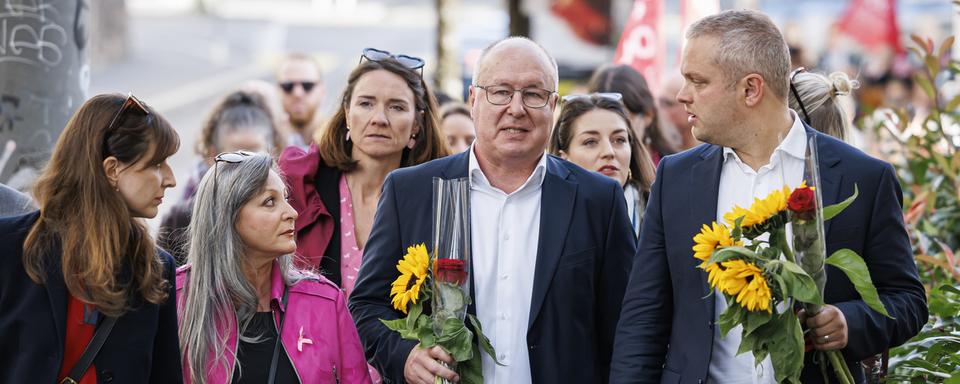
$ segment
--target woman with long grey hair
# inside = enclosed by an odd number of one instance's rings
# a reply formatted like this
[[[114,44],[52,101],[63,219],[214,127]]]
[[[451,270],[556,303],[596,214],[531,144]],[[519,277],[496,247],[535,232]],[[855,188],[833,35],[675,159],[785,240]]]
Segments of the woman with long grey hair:
[[[338,287],[323,277],[295,268],[292,261],[296,246],[294,226],[298,214],[287,202],[287,189],[270,155],[245,152],[231,152],[218,155],[213,166],[200,182],[190,223],[190,239],[187,263],[177,271],[178,308],[185,383],[366,383],[370,381],[361,345],[353,322],[345,306],[346,298]]]

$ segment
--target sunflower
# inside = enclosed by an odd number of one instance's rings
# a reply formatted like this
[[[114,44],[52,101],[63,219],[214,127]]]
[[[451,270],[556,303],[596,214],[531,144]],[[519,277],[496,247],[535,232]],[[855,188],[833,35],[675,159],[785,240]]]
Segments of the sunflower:
[[[743,260],[736,259],[722,262],[715,272],[711,273],[710,284],[725,294],[735,297],[738,304],[751,311],[765,310],[770,311],[771,292],[761,269],[754,264]]]
[[[693,239],[695,243],[693,247],[694,257],[704,262],[701,266],[702,269],[715,250],[723,247],[734,246],[742,246],[742,241],[736,241],[731,237],[731,233],[728,227],[713,221],[710,225],[703,225],[701,231]]]
[[[787,207],[787,199],[792,191],[786,186],[781,189],[775,190],[762,199],[756,197],[748,210],[736,204],[731,212],[724,214],[724,220],[729,226],[733,226],[736,220],[743,216],[741,227],[745,229],[764,224],[770,219],[784,212]]]
[[[430,262],[430,258],[425,246],[423,243],[408,247],[407,252],[397,265],[397,270],[402,274],[392,283],[391,294],[394,308],[406,314],[408,303],[416,304],[420,294],[420,290],[427,276]]]

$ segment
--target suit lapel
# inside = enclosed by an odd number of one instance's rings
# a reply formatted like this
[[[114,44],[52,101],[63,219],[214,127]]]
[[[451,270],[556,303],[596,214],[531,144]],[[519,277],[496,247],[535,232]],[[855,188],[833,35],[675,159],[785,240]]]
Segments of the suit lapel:
[[[688,216],[698,230],[704,224],[709,224],[716,220],[720,177],[723,161],[723,152],[721,147],[712,145],[703,150],[700,156],[701,160],[691,168],[688,184],[690,208]],[[701,280],[701,297],[705,297],[706,313],[711,314],[711,320],[715,315],[715,296],[707,283],[707,274],[697,268],[696,272]],[[684,243],[688,242],[697,233],[692,233],[682,239]]]
[[[43,286],[44,286],[47,292],[50,303],[53,320],[56,327],[57,337],[61,350],[65,344],[64,339],[65,335],[67,304],[67,300],[68,292],[64,282],[61,264],[62,249],[58,241],[52,250],[46,256],[50,258],[47,264],[47,272]]]
[[[564,248],[564,243],[573,213],[577,191],[577,184],[567,178],[571,172],[561,165],[558,160],[547,155],[546,173],[541,190],[540,226],[538,247],[528,327],[532,326],[538,315],[542,306]]]

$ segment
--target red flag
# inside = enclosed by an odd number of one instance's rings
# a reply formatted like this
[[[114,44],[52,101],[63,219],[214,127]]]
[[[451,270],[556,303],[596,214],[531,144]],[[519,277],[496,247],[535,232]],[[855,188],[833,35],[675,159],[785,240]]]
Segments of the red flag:
[[[896,19],[896,0],[852,0],[849,6],[837,22],[838,29],[847,34],[866,47],[872,49],[880,47],[889,46],[897,53],[903,53],[904,49],[900,43],[899,30]]]
[[[566,21],[569,26],[576,36],[585,41],[598,45],[604,45],[608,44],[611,30],[610,20],[608,15],[610,4],[608,0],[597,1],[577,0],[555,0],[551,6],[552,12]]]
[[[636,0],[621,37],[614,59],[614,63],[630,65],[643,75],[651,91],[655,93],[659,88],[659,82],[662,71],[663,59],[665,51],[659,28],[659,22],[662,11],[662,0]]]

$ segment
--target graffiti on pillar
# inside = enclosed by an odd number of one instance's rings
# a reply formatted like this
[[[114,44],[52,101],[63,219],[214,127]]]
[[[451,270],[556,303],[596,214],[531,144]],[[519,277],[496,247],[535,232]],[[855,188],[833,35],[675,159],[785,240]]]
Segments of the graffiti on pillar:
[[[0,181],[21,190],[29,186],[46,161],[60,132],[80,100],[84,100],[89,77],[89,68],[86,62],[88,0],[0,0]]]

